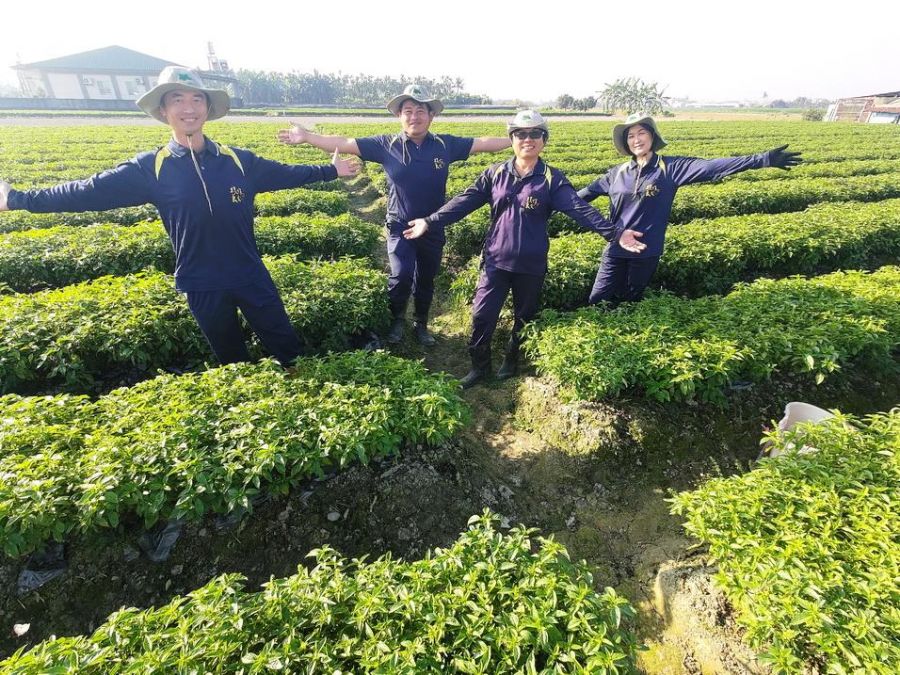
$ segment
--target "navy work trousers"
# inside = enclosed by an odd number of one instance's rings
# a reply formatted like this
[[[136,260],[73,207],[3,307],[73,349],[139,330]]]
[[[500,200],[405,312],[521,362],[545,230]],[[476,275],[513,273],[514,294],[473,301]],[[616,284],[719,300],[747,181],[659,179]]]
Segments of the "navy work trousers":
[[[424,323],[427,319],[434,292],[434,281],[439,269],[446,237],[441,227],[439,231],[430,231],[416,239],[406,240],[401,233],[408,225],[397,223],[390,223],[388,232],[387,249],[391,270],[388,283],[388,293],[391,312],[395,318],[401,317],[405,312],[410,295],[414,297],[414,314],[416,319]]]
[[[610,256],[607,248],[604,252],[589,298],[589,304],[596,304],[602,301],[606,301],[616,305],[622,302],[636,302],[642,299],[644,292],[657,268],[660,258],[656,257],[638,258],[629,258]]]
[[[477,347],[483,345],[490,345],[503,305],[510,290],[513,295],[514,322],[512,340],[517,343],[520,331],[524,325],[535,316],[539,307],[540,295],[544,280],[544,275],[517,273],[495,268],[482,268],[473,302],[473,331],[468,347]]]
[[[190,291],[186,293],[188,305],[218,361],[222,364],[246,361],[250,359],[237,311],[239,309],[268,352],[283,365],[290,365],[303,351],[301,343],[289,320],[283,303],[273,282],[269,280],[232,289],[209,291]]]

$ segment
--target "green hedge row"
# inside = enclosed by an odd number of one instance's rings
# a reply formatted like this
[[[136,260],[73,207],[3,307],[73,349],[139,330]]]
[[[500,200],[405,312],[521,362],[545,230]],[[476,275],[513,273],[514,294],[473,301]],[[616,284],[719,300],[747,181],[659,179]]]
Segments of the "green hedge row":
[[[113,224],[82,227],[64,226],[0,235],[0,285],[19,292],[59,287],[107,275],[125,275],[150,267],[169,272],[174,271],[174,255],[171,244],[160,222],[154,222],[125,227]],[[380,228],[349,214],[335,216],[305,215],[259,217],[254,228],[259,251],[265,255],[293,254],[303,258],[355,256],[360,257],[371,256],[380,237]]]
[[[487,515],[470,519],[470,528],[446,549],[436,549],[420,561],[402,562],[386,556],[372,562],[348,561],[327,547],[309,553],[316,565],[309,571],[301,566],[295,576],[268,582],[261,592],[248,592],[240,575],[226,575],[158,609],[117,611],[91,636],[49,640],[28,652],[20,651],[0,665],[9,673],[77,672],[86,675],[162,672],[201,673],[450,673],[625,673],[635,671],[636,637],[624,622],[635,614],[629,603],[610,588],[599,594],[584,563],[570,563],[563,546],[551,540],[530,540],[532,532],[518,527],[502,536]]]
[[[698,218],[709,218],[756,213],[776,213],[801,210],[813,204],[822,202],[859,201],[875,201],[900,197],[900,174],[890,173],[874,176],[841,177],[835,178],[802,178],[786,181],[766,181],[762,182],[730,181],[719,184],[690,186],[680,189],[672,210],[671,223],[682,223]]]
[[[900,255],[900,198],[874,203],[817,204],[801,212],[747,215],[697,221],[668,229],[666,249],[654,278],[654,284],[676,293],[692,296],[727,292],[734,283],[767,274],[782,276],[820,272],[823,268],[838,269],[864,267],[873,261],[895,259]],[[594,233],[560,235],[550,240],[549,267],[542,298],[544,308],[571,309],[586,304],[606,243]],[[456,306],[461,307],[470,302],[476,288],[480,258],[475,258],[451,283],[451,295]]]
[[[0,213],[0,233],[60,226],[80,226],[100,223],[126,225],[130,225],[159,218],[157,210],[151,204],[99,212],[35,214],[24,211],[12,211]],[[349,211],[349,195],[342,191],[327,191],[299,188],[257,195],[255,202],[257,216],[285,216],[297,213],[339,215]]]
[[[673,501],[673,512],[687,517],[686,531],[709,545],[711,554],[718,563],[717,582],[731,602],[751,644],[762,652],[763,660],[780,673],[812,672],[893,674],[900,671],[900,417],[900,409],[860,421],[842,416],[818,425],[803,425],[783,436],[772,434],[768,439],[786,453],[741,476],[710,480],[694,491],[679,494]],[[805,455],[787,450],[788,444],[818,448]]]
[[[27,391],[54,382],[76,389],[115,368],[131,368],[144,371],[212,357],[183,296],[175,290],[173,277],[160,272],[144,272],[126,277],[106,277],[60,289],[0,297],[0,392]],[[361,261],[349,259],[335,262],[298,262],[289,257],[268,259],[267,265],[279,289],[295,328],[309,346],[318,349],[346,349],[349,336],[368,328],[381,329],[388,319],[384,274]]]
[[[116,526],[125,519],[139,518],[147,528],[166,518],[198,519],[208,512],[226,513],[238,507],[250,508],[250,498],[261,490],[283,493],[303,480],[354,462],[364,462],[396,452],[404,441],[437,443],[453,435],[467,419],[466,407],[457,394],[457,384],[445,376],[428,374],[421,364],[380,353],[350,352],[323,358],[301,358],[289,374],[271,360],[256,364],[235,364],[198,373],[162,376],[111,392],[92,403],[84,396],[0,397],[0,545],[8,556],[22,555],[53,539]]]
[[[721,400],[723,387],[736,380],[762,381],[777,373],[815,377],[818,382],[856,356],[887,357],[900,341],[900,267],[888,266],[873,273],[843,272],[807,279],[760,280],[748,285],[742,284],[725,297],[713,296],[689,300],[665,294],[654,295],[639,303],[609,311],[589,307],[566,315],[547,310],[527,331],[525,346],[540,372],[559,381],[564,396],[574,400],[601,400],[630,389],[656,400],[687,399]]]

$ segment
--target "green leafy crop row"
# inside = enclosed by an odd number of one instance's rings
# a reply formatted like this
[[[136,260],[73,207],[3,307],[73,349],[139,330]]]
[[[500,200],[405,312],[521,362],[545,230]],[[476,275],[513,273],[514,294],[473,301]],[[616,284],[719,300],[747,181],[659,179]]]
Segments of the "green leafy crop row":
[[[863,266],[873,261],[896,259],[900,254],[900,198],[874,203],[817,204],[801,212],[739,216],[693,221],[682,226],[670,228],[667,234],[666,249],[653,283],[671,291],[692,296],[726,292],[734,283],[767,274],[781,276]],[[549,267],[542,298],[545,308],[569,309],[586,304],[606,241],[594,234],[562,235],[550,240]],[[479,260],[475,259],[452,281],[451,292],[456,306],[463,306],[471,301],[477,281]]]
[[[0,282],[15,291],[25,292],[68,285],[106,275],[124,275],[151,267],[168,272],[174,271],[174,252],[159,221],[126,227],[113,224],[82,227],[64,226],[0,235]],[[258,217],[255,226],[255,235],[260,253],[267,255],[293,254],[302,258],[355,256],[364,257],[372,254],[380,236],[380,229],[349,214],[335,216],[306,215]]]
[[[812,375],[819,382],[850,359],[860,355],[887,357],[900,341],[900,267],[884,267],[874,273],[844,272],[807,279],[760,280],[748,285],[740,284],[729,295],[688,300],[665,294],[652,295],[641,302],[611,311],[588,307],[566,315],[547,310],[530,329],[524,344],[540,372],[560,382],[565,396],[580,400],[601,400],[632,388],[655,400],[700,398],[720,401],[723,387],[734,380],[762,381],[776,374]]]
[[[207,512],[226,513],[238,507],[250,508],[250,498],[263,489],[282,494],[298,482],[352,462],[364,462],[396,452],[404,441],[437,443],[459,430],[468,415],[452,380],[442,375],[429,375],[420,364],[381,353],[351,352],[325,357],[300,359],[290,374],[270,360],[255,364],[237,364],[180,376],[166,375],[109,393],[93,402],[82,396],[0,397],[0,547],[10,556],[23,555],[49,540],[115,526],[127,518],[138,518],[148,527],[165,518],[199,519]]]
[[[731,601],[751,643],[763,652],[763,659],[779,673],[815,672],[892,674],[900,672],[900,435],[900,408],[890,413],[870,416],[861,422],[842,415],[819,425],[802,425],[783,436],[774,433],[768,437],[781,451],[788,445],[815,447],[817,451],[805,454],[789,451],[742,476],[710,480],[694,491],[683,493],[674,498],[673,512],[687,517],[686,531],[710,545],[710,552],[719,564],[716,580]]]
[[[145,272],[124,277],[107,277],[55,290],[0,296],[0,392],[31,390],[47,383],[60,383],[75,389],[116,368],[132,368],[143,371],[209,358],[209,350],[182,296],[175,291],[173,278],[161,272]],[[357,260],[348,259],[335,262],[298,262],[289,257],[268,259],[267,265],[277,285],[296,330],[312,349],[346,349],[348,337],[363,330],[382,328],[388,316],[384,274]]]
[[[764,181],[760,182],[730,181],[720,184],[690,186],[679,190],[671,213],[671,223],[683,223],[696,218],[708,218],[756,213],[776,213],[801,210],[812,204],[823,202],[854,201],[875,201],[900,197],[900,174],[890,173],[881,175],[831,178],[800,178],[788,181]]]
[[[447,549],[436,549],[422,560],[404,563],[386,556],[372,562],[348,561],[326,547],[309,553],[316,563],[310,572],[301,566],[295,576],[268,582],[261,592],[247,592],[239,575],[225,575],[161,608],[149,610],[125,609],[111,616],[92,636],[50,640],[27,652],[19,652],[0,665],[7,672],[22,675],[53,672],[77,672],[83,675],[163,672],[230,673],[395,673],[399,674],[480,673],[633,673],[637,648],[635,636],[624,623],[635,611],[610,588],[598,594],[586,566],[570,562],[563,547],[552,540],[530,540],[532,532],[518,527],[501,536],[487,515],[470,519],[470,529]]]

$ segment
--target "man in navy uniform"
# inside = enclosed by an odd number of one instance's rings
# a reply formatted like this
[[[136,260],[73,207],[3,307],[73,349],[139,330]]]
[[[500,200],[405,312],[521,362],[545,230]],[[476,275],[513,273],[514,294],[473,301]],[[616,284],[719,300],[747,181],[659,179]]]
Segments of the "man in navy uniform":
[[[387,247],[391,270],[388,287],[390,308],[394,319],[387,336],[388,343],[398,343],[403,339],[405,314],[410,294],[414,299],[414,331],[417,339],[423,346],[433,346],[436,342],[426,327],[434,290],[434,280],[439,270],[445,239],[443,228],[437,225],[420,239],[409,240],[402,237],[408,222],[429,215],[445,203],[449,164],[466,159],[472,154],[502,150],[510,146],[510,139],[501,137],[467,138],[429,132],[433,118],[445,108],[441,101],[432,97],[422,85],[411,85],[387,104],[388,110],[400,119],[401,133],[360,138],[318,135],[296,125],[279,133],[279,140],[289,144],[309,144],[326,151],[350,154],[383,165],[388,181],[388,201],[386,217]]]
[[[359,169],[356,160],[341,160],[335,152],[331,166],[285,165],[261,158],[248,151],[218,144],[202,134],[205,122],[223,117],[231,107],[227,91],[207,89],[196,72],[172,65],[161,72],[157,85],[136,101],[140,108],[172,129],[169,144],[86,179],[64,183],[51,188],[19,191],[0,180],[0,211],[18,209],[41,213],[101,210],[151,203],[157,208],[175,251],[175,287],[186,295],[189,308],[221,364],[250,360],[236,309],[242,313],[267,350],[284,365],[290,364],[303,350],[275,286],[259,254],[253,231],[255,194],[354,175]]]

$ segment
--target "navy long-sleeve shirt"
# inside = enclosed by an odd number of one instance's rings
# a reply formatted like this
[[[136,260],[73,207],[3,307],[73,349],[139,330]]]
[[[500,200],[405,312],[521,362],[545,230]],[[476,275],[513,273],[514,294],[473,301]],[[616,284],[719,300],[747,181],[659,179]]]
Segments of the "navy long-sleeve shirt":
[[[563,173],[539,160],[531,173],[520,178],[514,169],[515,158],[506,162],[494,165],[485,170],[472,185],[425,220],[431,225],[442,226],[456,222],[485,204],[490,204],[492,224],[485,243],[484,253],[486,266],[519,273],[542,275],[546,273],[549,244],[547,225],[551,214],[555,211],[563,212],[583,227],[599,234],[608,240],[618,239],[621,231],[577,195],[573,187]]]
[[[662,157],[654,153],[650,161],[640,170],[635,160],[614,167],[577,194],[589,202],[604,194],[610,197],[610,219],[620,230],[629,229],[645,233],[640,240],[647,247],[642,253],[633,253],[625,250],[615,242],[609,248],[609,254],[616,257],[657,257],[663,254],[665,234],[677,189],[683,185],[717,180],[742,171],[770,166],[768,152],[752,155],[708,160],[690,157]]]
[[[332,166],[287,165],[261,158],[246,150],[219,145],[206,138],[204,150],[195,153],[197,167],[189,150],[173,140],[160,149],[140,154],[112,169],[83,180],[68,182],[49,188],[9,192],[8,208],[44,213],[101,210],[151,203],[156,207],[174,248],[176,263],[175,276],[177,288],[182,291],[207,291],[239,287],[268,278],[256,244],[253,228],[255,194],[296,187],[313,182],[337,179],[337,169]]]
[[[365,161],[372,161],[382,165],[387,176],[388,194],[386,221],[387,225],[398,224],[405,228],[409,221],[427,216],[441,207],[445,203],[449,166],[453,162],[468,159],[475,139],[443,134],[428,134],[419,145],[402,132],[398,134],[356,138],[361,158]]]

